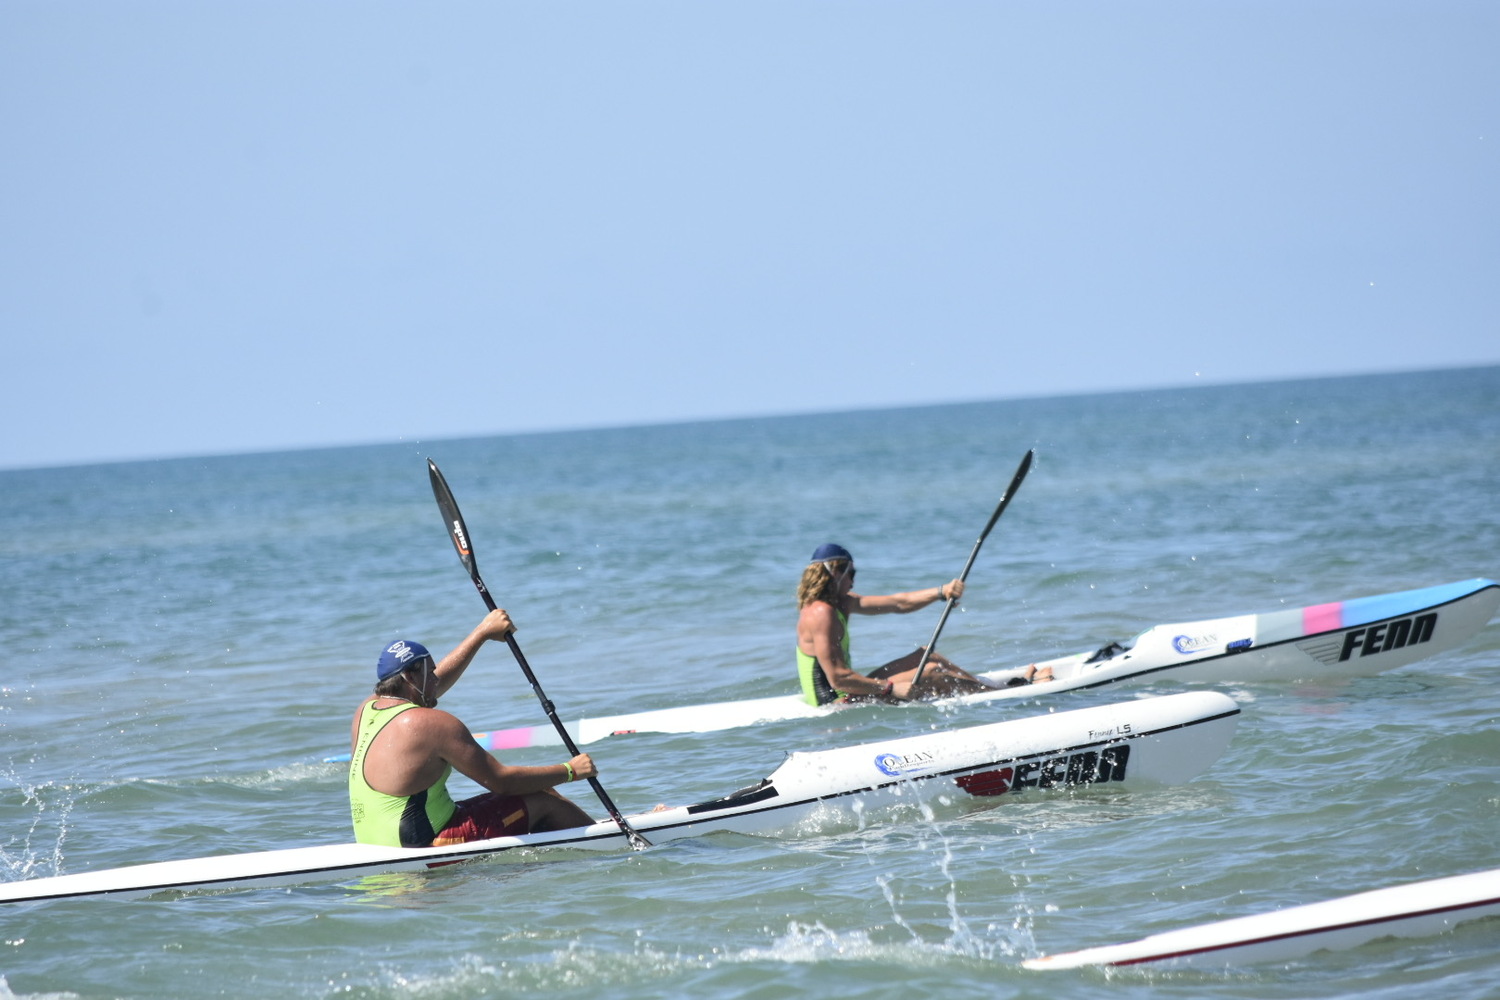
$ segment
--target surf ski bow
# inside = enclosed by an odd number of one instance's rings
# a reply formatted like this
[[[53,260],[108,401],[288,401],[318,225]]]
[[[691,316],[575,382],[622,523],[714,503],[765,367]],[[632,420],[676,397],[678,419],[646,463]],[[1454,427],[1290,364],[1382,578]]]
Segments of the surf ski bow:
[[[936,704],[954,705],[1040,696],[1146,678],[1192,682],[1329,680],[1384,672],[1459,646],[1485,626],[1500,607],[1500,584],[1488,579],[1472,579],[1438,586],[1265,613],[1154,626],[1128,641],[1035,664],[1052,669],[1055,680],[946,699]],[[633,733],[700,733],[790,719],[822,717],[857,707],[841,705],[811,706],[796,694],[582,719],[567,724],[578,745]],[[483,747],[496,751],[561,743],[553,726],[528,726],[473,734]],[[982,677],[1001,684],[1021,673],[1015,668],[984,673]],[[327,762],[348,761],[348,753],[323,759]]]
[[[765,780],[718,799],[629,817],[631,825],[657,843],[725,831],[756,835],[783,835],[869,821],[878,811],[911,821],[923,813],[911,807],[929,800],[975,798],[997,804],[1070,788],[1168,785],[1191,781],[1222,755],[1233,733],[1240,710],[1229,697],[1215,692],[1191,692],[821,751],[793,753]],[[613,821],[586,827],[429,848],[407,849],[357,844],[330,845],[169,861],[0,884],[0,903],[337,881],[385,872],[423,870],[481,858],[524,859],[548,848],[627,850],[627,838]]]
[[[1500,914],[1500,869],[1385,888],[1315,903],[1158,934],[1132,942],[1030,959],[1023,966],[1037,970],[1076,968],[1082,966],[1128,966],[1160,963],[1173,966],[1216,967],[1292,960],[1319,950],[1349,949],[1383,937],[1418,937],[1443,933],[1461,922]]]

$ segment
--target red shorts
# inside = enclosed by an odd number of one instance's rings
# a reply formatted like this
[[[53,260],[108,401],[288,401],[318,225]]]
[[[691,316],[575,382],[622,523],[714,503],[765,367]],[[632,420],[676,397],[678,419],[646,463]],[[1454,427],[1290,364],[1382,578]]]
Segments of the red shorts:
[[[431,846],[444,846],[497,837],[519,835],[529,832],[529,816],[524,798],[491,792],[457,802],[455,811],[448,823],[434,838]]]

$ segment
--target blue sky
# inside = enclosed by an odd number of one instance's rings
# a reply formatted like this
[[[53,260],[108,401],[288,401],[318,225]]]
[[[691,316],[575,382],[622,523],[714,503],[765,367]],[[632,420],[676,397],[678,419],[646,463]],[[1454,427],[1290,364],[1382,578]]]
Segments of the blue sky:
[[[1500,363],[1500,6],[1491,2],[679,2],[467,3],[8,0],[0,9],[0,345],[7,387],[0,468],[259,450]]]

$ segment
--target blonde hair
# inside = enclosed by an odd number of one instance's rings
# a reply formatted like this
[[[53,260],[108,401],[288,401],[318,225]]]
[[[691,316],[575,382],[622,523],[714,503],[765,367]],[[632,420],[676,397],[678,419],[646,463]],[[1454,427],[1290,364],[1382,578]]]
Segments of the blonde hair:
[[[816,601],[823,601],[837,607],[837,584],[839,576],[851,566],[851,560],[839,559],[813,563],[807,566],[803,573],[797,589],[797,597],[799,610]]]

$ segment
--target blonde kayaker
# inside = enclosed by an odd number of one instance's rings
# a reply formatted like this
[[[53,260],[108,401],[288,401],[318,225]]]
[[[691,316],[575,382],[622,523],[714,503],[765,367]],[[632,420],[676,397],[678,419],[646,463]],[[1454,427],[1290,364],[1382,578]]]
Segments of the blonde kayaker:
[[[934,650],[928,657],[916,692],[911,683],[925,648],[920,647],[863,675],[851,666],[848,620],[850,615],[906,614],[926,607],[939,600],[960,599],[966,586],[960,578],[919,590],[883,595],[862,595],[852,591],[856,572],[852,555],[840,545],[829,543],[816,548],[798,586],[797,662],[803,695],[808,704],[819,705],[838,700],[907,700],[977,692],[1003,686],[986,682],[965,671]],[[1020,683],[1050,679],[1050,669],[1039,677],[1033,666],[1011,682]]]

